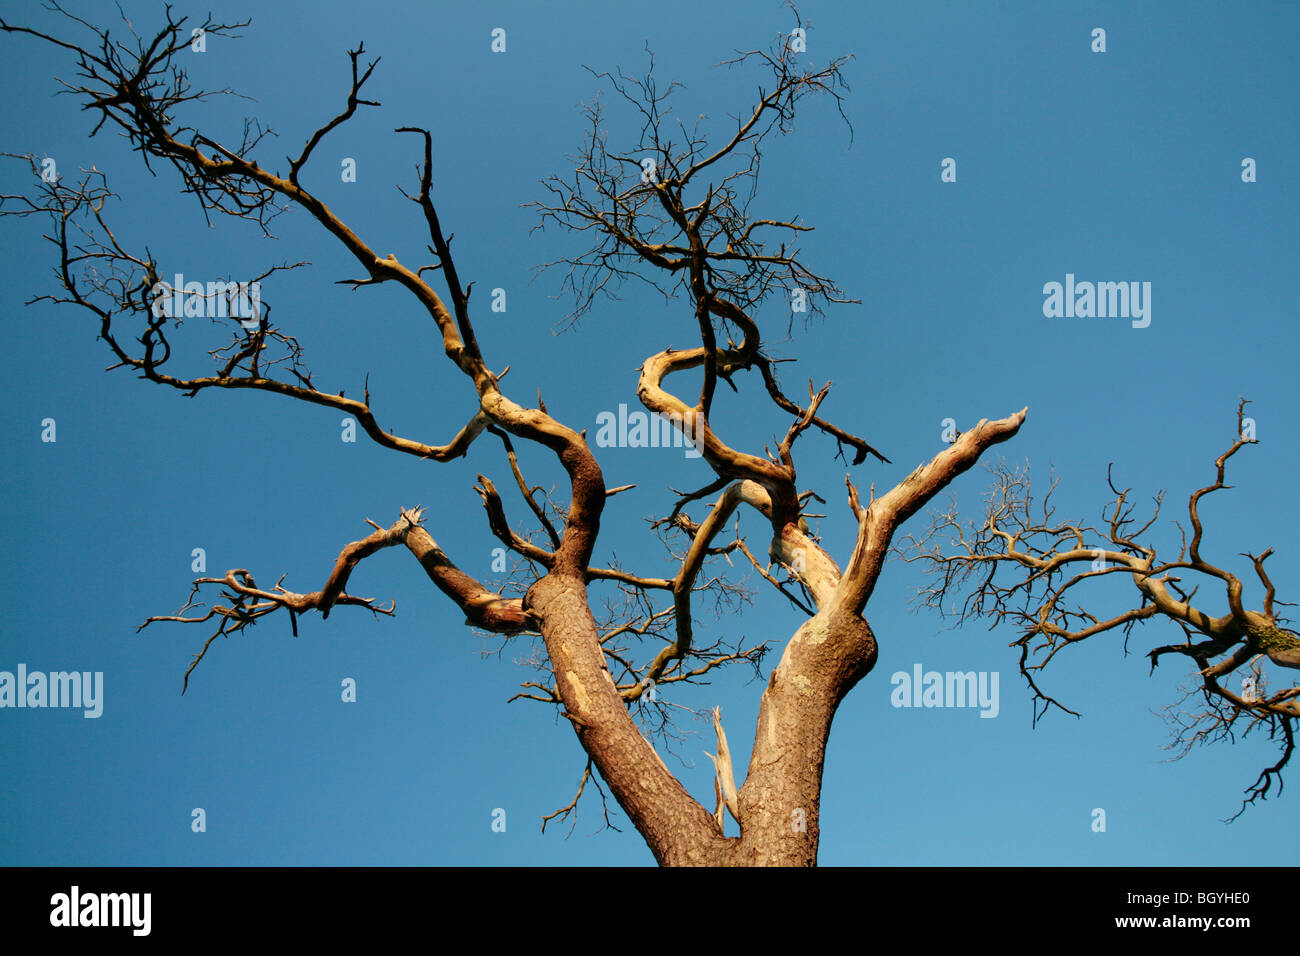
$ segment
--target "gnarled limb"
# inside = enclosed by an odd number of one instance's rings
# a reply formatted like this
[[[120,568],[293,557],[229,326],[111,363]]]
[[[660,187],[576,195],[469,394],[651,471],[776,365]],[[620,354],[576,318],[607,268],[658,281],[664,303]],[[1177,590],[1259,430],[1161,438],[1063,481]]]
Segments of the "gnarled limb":
[[[359,598],[345,593],[346,584],[357,563],[379,550],[403,543],[411,530],[417,529],[422,518],[422,509],[403,509],[397,521],[387,529],[376,527],[376,531],[365,538],[347,545],[341,552],[324,586],[318,591],[302,594],[288,591],[278,584],[270,591],[258,588],[251,574],[245,569],[232,569],[222,578],[206,577],[196,579],[189,600],[177,615],[153,616],[142,623],[137,630],[142,630],[150,624],[158,622],[203,623],[215,617],[219,619],[218,629],[208,639],[185,673],[182,694],[187,689],[189,676],[205,655],[215,638],[239,632],[259,619],[282,608],[289,612],[293,635],[297,636],[297,615],[313,610],[319,611],[325,619],[336,604],[360,605],[378,614],[393,615],[396,602],[387,609],[375,606],[373,598]],[[232,603],[230,607],[214,605],[201,617],[184,617],[186,611],[200,606],[193,600],[204,584],[221,584],[227,589],[226,596]]]
[[[957,476],[970,468],[987,449],[1012,437],[1019,429],[1027,413],[1027,408],[1003,419],[992,421],[982,420],[927,464],[921,465],[887,493],[870,501],[866,508],[860,507],[856,490],[850,484],[850,502],[858,521],[858,534],[852,555],[836,593],[836,602],[843,611],[852,614],[860,614],[873,590],[897,528],[942,490]]]
[[[1185,642],[1155,646],[1146,653],[1152,670],[1170,653],[1188,658],[1195,666],[1199,692],[1208,706],[1188,721],[1173,713],[1177,741],[1190,744],[1222,739],[1239,719],[1250,727],[1267,726],[1274,739],[1289,740],[1300,688],[1293,687],[1270,697],[1237,695],[1224,682],[1265,660],[1284,668],[1300,668],[1300,637],[1281,627],[1275,608],[1275,588],[1263,566],[1273,549],[1249,557],[1265,592],[1260,611],[1246,605],[1241,578],[1204,558],[1201,507],[1205,496],[1226,488],[1226,462],[1243,447],[1257,442],[1244,431],[1244,399],[1238,404],[1235,441],[1215,461],[1215,481],[1191,493],[1187,507],[1194,534],[1172,560],[1162,560],[1150,532],[1159,515],[1164,493],[1157,495],[1151,517],[1139,524],[1128,494],[1107,477],[1114,499],[1103,509],[1103,527],[1058,520],[1050,500],[1055,481],[1035,514],[1027,475],[999,467],[982,522],[963,525],[952,511],[938,516],[925,536],[910,542],[908,560],[926,562],[934,580],[921,594],[921,603],[944,611],[950,599],[963,595],[959,619],[981,616],[1020,627],[1021,669],[1042,709],[1035,708],[1035,719],[1053,705],[1069,710],[1041,691],[1034,677],[1065,647],[1117,630],[1128,636],[1136,624],[1160,618],[1175,622],[1187,636]],[[1131,608],[1102,615],[1072,603],[1095,580],[1118,575],[1132,582],[1137,599]],[[1209,597],[1197,598],[1200,585],[1185,591],[1183,577],[1189,574],[1220,583],[1226,608],[1217,616],[1205,608]],[[1268,782],[1285,767],[1291,749],[1284,745],[1283,760],[1265,772],[1248,793],[1244,806],[1268,793]]]

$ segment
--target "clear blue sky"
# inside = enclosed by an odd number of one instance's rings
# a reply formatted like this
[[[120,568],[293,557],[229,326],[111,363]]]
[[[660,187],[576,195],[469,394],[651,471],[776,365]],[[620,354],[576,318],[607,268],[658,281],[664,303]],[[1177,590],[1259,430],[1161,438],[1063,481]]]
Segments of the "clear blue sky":
[[[761,314],[787,383],[835,381],[825,412],[894,460],[856,469],[858,485],[889,486],[941,448],[940,426],[1031,409],[1020,435],[994,452],[1062,475],[1061,513],[1095,520],[1106,497],[1106,464],[1143,499],[1167,487],[1172,520],[1232,438],[1237,396],[1250,397],[1261,443],[1232,460],[1229,491],[1207,503],[1205,554],[1247,575],[1241,552],[1277,548],[1269,567],[1283,599],[1297,596],[1295,289],[1300,278],[1296,40],[1300,8],[1293,4],[805,3],[811,60],[847,53],[854,142],[826,104],[810,103],[791,136],[769,149],[755,214],[815,224],[804,245],[811,262],[861,300],[786,340],[779,304]],[[278,617],[213,647],[181,698],[181,677],[207,632],[175,624],[134,631],[147,615],[175,612],[189,592],[191,549],[206,548],[210,573],[240,566],[301,592],[319,588],[340,548],[414,503],[430,507],[429,531],[466,571],[491,579],[491,539],[472,482],[481,471],[506,488],[510,472],[495,440],[445,466],[339,441],[339,414],[267,395],[207,393],[191,400],[115,371],[86,314],[22,301],[53,288],[42,222],[0,222],[5,465],[0,669],[103,671],[104,714],[0,709],[0,864],[650,864],[649,850],[620,812],[621,833],[601,832],[595,795],[585,798],[573,837],[538,820],[571,799],[584,759],[570,729],[542,704],[505,701],[533,673],[514,664],[528,646],[475,635],[404,550],[366,560],[349,590],[398,602],[395,620],[348,609],[301,620],[298,640]],[[491,367],[513,366],[506,389],[523,403],[540,387],[551,412],[577,428],[635,398],[636,368],[648,354],[695,339],[691,310],[629,291],[561,336],[556,274],[529,283],[533,265],[578,249],[571,236],[530,232],[541,177],[566,170],[584,131],[579,104],[607,85],[582,68],[640,70],[648,40],[661,82],[682,80],[676,110],[717,120],[750,107],[758,75],[712,64],[791,25],[779,3],[483,3],[474,5],[219,2],[217,18],[254,20],[243,41],[215,40],[188,61],[197,85],[235,87],[255,101],[224,100],[187,115],[234,139],[247,113],[279,132],[256,155],[274,169],[343,104],[349,46],[383,56],[367,94],[383,102],[325,140],[304,180],[380,252],[422,262],[421,218],[393,187],[413,187],[418,142],[391,129],[421,124],[434,130],[435,198],[475,297],[478,337]],[[918,569],[890,565],[868,609],[880,661],[842,705],[829,744],[822,808],[822,864],[1278,864],[1294,862],[1300,839],[1292,789],[1223,825],[1275,748],[1257,736],[1169,762],[1160,708],[1175,701],[1188,670],[1171,658],[1151,677],[1142,651],[1180,638],[1170,623],[1136,630],[1128,658],[1116,634],[1059,656],[1044,685],[1084,717],[1050,716],[1034,729],[1009,630],[957,629],[908,608]],[[215,277],[305,258],[314,265],[266,284],[279,323],[302,341],[319,386],[360,396],[366,372],[381,425],[440,444],[472,414],[472,389],[443,356],[426,316],[396,288],[349,290],[333,282],[357,273],[315,224],[294,212],[277,221],[275,242],[228,219],[209,229],[166,169],[152,179],[112,133],[88,140],[91,118],[54,92],[72,61],[34,39],[2,36],[3,150],[53,156],[64,173],[95,164],[123,198],[107,211],[125,241],[149,246],[168,271]],[[643,519],[667,513],[673,487],[704,485],[707,467],[655,449],[602,450],[606,481],[639,486],[609,503],[598,551],[652,574],[668,568]],[[891,673],[924,668],[1000,672],[1001,714],[890,707]],[[1152,322],[1044,318],[1042,286],[1066,277],[1152,282]],[[664,693],[700,711],[719,705],[742,774],[762,686],[736,671],[707,686]],[[811,435],[797,446],[800,483],[829,499],[824,541],[842,561],[853,535],[832,443]],[[783,644],[799,618],[758,579],[756,606],[708,631]],[[756,451],[788,422],[721,392],[715,423],[732,442]],[[711,736],[701,720],[668,762],[697,797],[711,806]],[[36,4],[4,1],[4,17],[49,29],[69,28]],[[989,476],[977,469],[958,481],[959,501],[973,514]],[[520,450],[532,481],[559,480],[545,452]],[[141,33],[159,21],[159,3],[124,4]],[[69,1],[70,9],[94,20],[114,14],[112,4]],[[12,160],[0,172],[5,192],[28,183]],[[492,287],[508,290],[506,314],[486,310]],[[357,182],[340,183],[341,158],[357,160]],[[944,157],[957,159],[958,182],[939,182]],[[358,681],[357,703],[340,702],[342,678]],[[507,29],[507,52],[489,51],[492,28]],[[1258,182],[1241,182],[1242,157],[1257,160]],[[1091,53],[1091,30],[1107,30],[1107,53]],[[191,833],[192,808],[206,809],[207,833]],[[57,420],[57,444],[39,440],[45,417]],[[1107,810],[1107,832],[1091,831],[1094,807]],[[506,833],[490,829],[496,807],[507,810]]]

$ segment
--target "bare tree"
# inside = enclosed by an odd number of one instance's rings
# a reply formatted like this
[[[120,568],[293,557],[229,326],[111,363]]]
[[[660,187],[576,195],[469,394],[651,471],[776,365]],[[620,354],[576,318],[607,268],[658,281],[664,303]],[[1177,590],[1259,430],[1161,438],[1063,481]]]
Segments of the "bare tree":
[[[1235,441],[1215,460],[1216,481],[1191,493],[1187,507],[1191,541],[1179,523],[1180,544],[1174,560],[1159,559],[1152,531],[1159,517],[1165,493],[1156,494],[1150,517],[1140,524],[1128,489],[1119,490],[1107,472],[1112,499],[1102,510],[1102,527],[1059,519],[1052,501],[1056,478],[1036,506],[1027,471],[998,464],[981,523],[962,522],[953,508],[937,514],[924,535],[905,539],[900,550],[908,560],[927,564],[933,579],[919,594],[920,604],[964,620],[982,617],[1021,630],[1019,667],[1035,697],[1035,721],[1053,707],[1076,714],[1039,688],[1039,673],[1064,649],[1100,634],[1123,632],[1126,651],[1130,633],[1138,623],[1161,618],[1177,623],[1186,637],[1183,642],[1154,647],[1146,653],[1153,672],[1165,655],[1181,655],[1195,664],[1195,685],[1165,713],[1175,729],[1172,746],[1181,757],[1197,744],[1228,739],[1262,728],[1281,745],[1279,760],[1262,770],[1231,820],[1283,782],[1281,774],[1294,752],[1295,721],[1300,717],[1300,685],[1266,693],[1265,661],[1284,668],[1300,668],[1300,640],[1279,615],[1275,587],[1263,566],[1274,549],[1246,555],[1264,592],[1258,610],[1247,606],[1240,577],[1202,557],[1201,499],[1224,488],[1227,461],[1246,445],[1257,443],[1244,415],[1245,399],[1237,408]],[[1115,593],[1100,583],[1106,579],[1131,583],[1131,604],[1104,614],[1100,609]],[[1204,598],[1195,598],[1203,582],[1222,589],[1222,613],[1213,617]],[[1234,674],[1240,681],[1241,693],[1225,685]],[[1200,706],[1184,709],[1195,698]]]
[[[822,416],[830,383],[797,398],[783,390],[756,315],[764,301],[798,295],[815,311],[847,295],[808,265],[800,244],[811,226],[753,212],[764,144],[788,131],[805,97],[841,101],[843,58],[816,69],[794,56],[787,35],[726,62],[766,77],[756,99],[723,137],[677,121],[668,104],[676,85],[659,86],[652,65],[644,75],[600,74],[641,126],[635,141],[611,145],[602,105],[588,110],[589,131],[571,175],[548,180],[540,223],[589,239],[585,251],[556,260],[579,314],[630,278],[648,283],[693,314],[701,345],[651,354],[641,366],[637,395],[646,409],[698,448],[709,479],[671,502],[655,526],[676,561],[673,577],[656,577],[595,559],[604,502],[627,487],[609,488],[585,431],[510,397],[475,337],[470,298],[436,207],[433,186],[435,136],[427,128],[397,128],[420,157],[418,180],[408,195],[427,229],[430,261],[420,264],[385,255],[333,211],[306,180],[313,153],[326,135],[375,102],[361,96],[377,65],[352,50],[345,106],[284,162],[267,158],[264,128],[249,122],[239,143],[227,143],[179,118],[213,93],[192,89],[178,56],[191,43],[191,27],[169,10],[157,33],[124,37],[71,16],[91,37],[82,43],[0,21],[0,29],[48,42],[76,59],[77,78],[64,86],[102,126],[119,130],[147,166],[167,168],[205,216],[223,214],[266,226],[284,210],[306,215],[357,261],[359,275],[339,280],[356,290],[383,283],[401,286],[432,321],[447,359],[466,379],[465,425],[441,446],[381,428],[367,387],[360,399],[317,389],[298,341],[274,325],[265,301],[249,322],[229,315],[231,339],[209,353],[216,366],[195,372],[194,355],[174,346],[183,316],[165,307],[167,272],[149,250],[127,249],[109,225],[109,186],[95,169],[76,181],[38,179],[34,194],[5,194],[3,214],[49,216],[59,292],[36,299],[74,306],[91,314],[118,367],[191,396],[203,390],[253,389],[344,412],[382,448],[438,463],[480,452],[485,431],[499,444],[534,528],[517,531],[495,484],[482,474],[476,487],[491,533],[516,556],[515,591],[495,590],[460,568],[430,533],[451,515],[401,507],[394,522],[343,548],[321,590],[303,594],[258,584],[247,568],[199,579],[179,614],[148,618],[213,628],[184,681],[215,639],[282,611],[296,630],[298,615],[352,605],[385,616],[394,608],[346,592],[355,565],[383,549],[405,548],[472,626],[498,635],[540,635],[542,679],[526,682],[519,696],[559,708],[587,757],[577,797],[550,818],[572,814],[588,782],[604,784],[662,864],[813,864],[817,857],[822,766],[830,728],[840,702],[877,662],[877,639],[863,614],[899,528],[993,446],[1017,434],[1027,410],[979,423],[883,493],[862,496],[846,475],[847,510],[857,534],[843,566],[825,550],[806,522],[817,494],[797,482],[793,447],[808,429],[823,432],[859,466],[869,458],[890,464],[869,442]],[[1104,530],[1056,521],[1046,498],[1041,517],[1031,517],[1027,477],[1002,469],[983,525],[967,532],[950,512],[934,531],[954,531],[953,544],[923,535],[918,552],[939,574],[927,600],[941,607],[971,575],[978,583],[963,610],[1020,626],[1021,668],[1044,707],[1057,703],[1039,690],[1034,674],[1070,643],[1160,615],[1180,623],[1188,641],[1151,650],[1152,666],[1171,653],[1196,663],[1207,710],[1189,723],[1187,742],[1232,734],[1240,720],[1281,737],[1284,752],[1248,792],[1247,802],[1266,795],[1290,756],[1300,688],[1238,696],[1220,679],[1268,660],[1285,668],[1300,665],[1300,644],[1280,626],[1263,553],[1250,559],[1266,592],[1261,611],[1245,608],[1241,580],[1201,557],[1200,499],[1224,486],[1225,461],[1251,439],[1240,437],[1217,461],[1218,480],[1190,497],[1191,540],[1174,561],[1159,561],[1119,490]],[[740,556],[806,619],[786,642],[763,691],[748,771],[739,785],[717,710],[714,808],[699,803],[665,765],[652,742],[668,725],[655,686],[692,680],[732,664],[758,665],[767,645],[702,644],[692,626],[701,601],[730,602],[747,596],[717,561]],[[740,393],[745,370],[759,372],[749,405],[786,429],[774,451],[738,449],[711,425],[709,414],[719,382]],[[1128,576],[1142,598],[1137,607],[1104,619],[1066,602],[1066,592],[1105,575]],[[514,442],[553,456],[567,475],[567,489],[553,498],[528,481]],[[1225,587],[1228,612],[1211,618],[1180,585],[1179,571],[1216,579]],[[699,370],[700,387],[690,399],[668,390],[668,377]],[[767,546],[751,546],[734,519],[756,516]],[[207,20],[196,26],[208,36],[238,36],[242,26]],[[213,587],[223,596],[204,611],[196,599]],[[739,837],[724,835],[728,811],[739,825]],[[265,269],[260,280],[297,264]]]

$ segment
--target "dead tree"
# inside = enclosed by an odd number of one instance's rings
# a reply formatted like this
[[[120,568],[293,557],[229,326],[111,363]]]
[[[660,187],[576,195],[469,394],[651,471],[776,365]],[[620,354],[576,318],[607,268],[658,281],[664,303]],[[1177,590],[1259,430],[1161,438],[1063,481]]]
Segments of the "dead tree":
[[[1126,651],[1131,631],[1140,623],[1159,618],[1178,624],[1186,640],[1147,650],[1152,673],[1165,655],[1183,656],[1195,665],[1195,686],[1165,713],[1174,728],[1173,747],[1181,757],[1197,744],[1236,738],[1261,728],[1280,745],[1280,757],[1249,786],[1234,820],[1253,802],[1282,787],[1282,772],[1293,754],[1295,723],[1300,716],[1300,685],[1266,693],[1265,661],[1282,668],[1300,668],[1300,638],[1283,625],[1274,585],[1264,568],[1273,548],[1247,556],[1264,591],[1257,609],[1246,604],[1242,579],[1203,557],[1201,503],[1208,494],[1225,489],[1226,462],[1246,445],[1258,443],[1244,420],[1245,399],[1238,406],[1235,440],[1215,461],[1216,480],[1191,494],[1187,507],[1191,540],[1179,523],[1180,545],[1173,560],[1159,557],[1151,532],[1159,517],[1165,493],[1156,495],[1150,517],[1139,525],[1129,490],[1116,488],[1108,468],[1108,483],[1114,498],[1102,510],[1102,527],[1058,519],[1051,498],[1057,486],[1056,476],[1036,506],[1027,470],[997,465],[981,523],[961,521],[954,508],[937,515],[924,535],[904,540],[900,549],[908,561],[921,561],[932,572],[931,583],[921,590],[919,604],[965,620],[980,617],[1016,628],[1022,634],[1011,646],[1020,648],[1019,667],[1035,699],[1035,721],[1053,707],[1076,714],[1039,688],[1040,672],[1064,649],[1099,635],[1122,632]],[[1114,592],[1099,582],[1105,579],[1132,584],[1131,605],[1109,614],[1099,610]],[[1221,590],[1219,608],[1209,604],[1213,591],[1197,599],[1202,583]],[[1228,685],[1233,676],[1241,681],[1241,694]],[[1201,702],[1191,710],[1183,709],[1192,698]]]
[[[680,494],[658,526],[679,559],[672,577],[647,576],[594,558],[609,489],[585,432],[507,394],[502,360],[484,355],[475,336],[470,298],[434,200],[435,137],[427,128],[398,128],[422,160],[411,200],[427,229],[431,262],[400,262],[335,214],[309,181],[310,160],[324,137],[373,102],[361,96],[377,65],[350,51],[350,87],[342,110],[309,136],[298,155],[279,161],[254,122],[234,144],[180,120],[211,93],[192,89],[179,57],[192,40],[191,28],[168,10],[165,24],[153,35],[119,37],[72,16],[91,41],[78,43],[25,26],[0,23],[4,31],[36,38],[75,58],[78,75],[66,87],[101,128],[118,129],[145,164],[174,175],[205,217],[222,214],[261,225],[288,209],[309,217],[356,261],[359,275],[340,280],[357,290],[384,283],[400,286],[429,318],[447,359],[468,385],[464,427],[443,445],[391,432],[378,425],[368,386],[360,398],[317,389],[297,340],[274,325],[266,302],[251,321],[231,320],[232,340],[210,353],[216,367],[193,371],[196,355],[180,346],[182,317],[160,306],[169,272],[150,251],[127,249],[110,226],[108,183],[93,169],[78,181],[38,182],[34,194],[7,193],[4,214],[49,216],[59,292],[39,298],[86,311],[116,362],[149,382],[193,395],[205,390],[252,389],[346,413],[381,447],[436,463],[479,452],[486,431],[503,444],[511,475],[538,526],[534,535],[513,529],[495,483],[480,475],[477,489],[492,533],[519,558],[527,591],[510,597],[473,578],[439,547],[428,527],[450,517],[402,507],[394,523],[344,547],[322,589],[304,594],[258,584],[247,568],[200,579],[181,613],[148,619],[217,626],[194,663],[216,639],[283,610],[296,629],[298,615],[352,604],[385,615],[393,609],[346,592],[355,565],[388,548],[405,548],[475,628],[502,635],[540,634],[547,680],[526,682],[524,695],[561,709],[588,759],[581,783],[598,775],[662,864],[812,864],[816,861],[823,756],[838,703],[875,665],[878,644],[864,613],[897,529],[992,446],[1014,436],[1027,411],[980,423],[884,493],[863,498],[846,475],[847,507],[857,538],[842,567],[813,536],[806,519],[809,502],[822,499],[797,484],[793,446],[810,429],[829,436],[858,463],[884,457],[866,441],[822,416],[830,383],[797,400],[783,390],[760,332],[758,308],[771,297],[803,296],[812,310],[846,299],[834,283],[806,266],[800,243],[810,226],[751,212],[764,142],[789,130],[804,97],[841,98],[843,58],[820,68],[802,65],[784,35],[729,62],[768,76],[755,102],[729,133],[711,142],[703,126],[675,125],[653,74],[604,76],[641,122],[639,142],[610,145],[597,106],[573,178],[552,178],[541,220],[592,238],[588,251],[562,260],[579,312],[626,277],[649,281],[693,314],[700,345],[651,354],[640,368],[638,399],[694,443],[711,474],[698,490]],[[705,569],[723,555],[740,555],[808,618],[787,641],[763,691],[748,773],[738,786],[717,713],[716,810],[705,808],[671,773],[633,716],[649,687],[693,679],[724,664],[755,663],[765,647],[701,645],[692,627],[699,599],[734,594],[734,583]],[[751,389],[754,414],[766,406],[785,434],[774,451],[735,448],[708,421],[718,383]],[[527,483],[514,443],[554,456],[567,475],[567,500],[552,502]],[[764,547],[724,537],[741,511],[759,524]],[[614,589],[616,618],[599,623],[591,610],[595,589]],[[700,386],[691,399],[669,390],[667,379],[698,369]],[[237,36],[243,25],[207,21],[197,26],[208,36]],[[198,594],[214,586],[225,598],[199,614]],[[739,824],[740,836],[723,834],[724,807]],[[687,509],[707,500],[698,520]]]

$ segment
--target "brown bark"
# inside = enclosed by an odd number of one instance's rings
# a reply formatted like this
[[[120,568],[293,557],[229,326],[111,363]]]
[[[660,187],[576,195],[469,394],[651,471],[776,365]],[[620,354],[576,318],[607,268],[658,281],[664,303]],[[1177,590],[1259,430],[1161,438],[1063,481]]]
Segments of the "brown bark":
[[[565,711],[583,748],[592,758],[619,803],[645,839],[657,861],[666,865],[702,864],[717,865],[726,842],[709,813],[682,786],[638,729],[615,685],[600,649],[598,633],[587,603],[586,586],[582,578],[551,573],[537,582],[529,591],[527,605],[542,621],[541,627]]]

